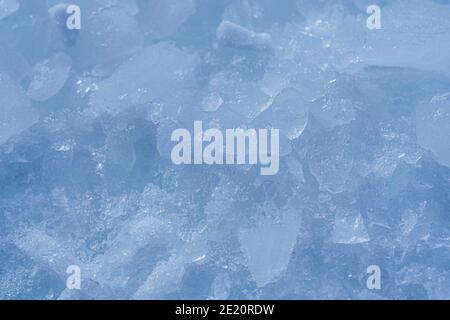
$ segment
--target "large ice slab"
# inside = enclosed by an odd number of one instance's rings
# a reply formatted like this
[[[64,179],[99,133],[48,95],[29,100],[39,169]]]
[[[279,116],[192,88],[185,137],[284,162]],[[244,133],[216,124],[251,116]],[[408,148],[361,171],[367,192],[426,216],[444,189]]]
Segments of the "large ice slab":
[[[389,3],[382,7],[382,29],[368,31],[366,43],[360,53],[360,57],[364,64],[397,67],[408,67],[448,74],[450,70],[450,53],[447,45],[450,40],[450,35],[448,31],[450,27],[450,6],[446,3],[435,1],[402,0]]]
[[[153,46],[147,47],[124,63],[117,69],[111,77],[98,83],[98,90],[91,95],[90,103],[95,110],[116,113],[121,111],[131,106],[140,105],[151,102],[160,103],[177,96],[184,89],[192,85],[194,71],[199,62],[197,55],[192,53],[187,50],[180,49],[169,43],[160,43]]]

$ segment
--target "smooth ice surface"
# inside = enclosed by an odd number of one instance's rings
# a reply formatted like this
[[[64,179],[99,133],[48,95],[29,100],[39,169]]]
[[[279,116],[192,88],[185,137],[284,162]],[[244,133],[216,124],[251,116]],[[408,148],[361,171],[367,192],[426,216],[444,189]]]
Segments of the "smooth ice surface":
[[[93,94],[90,99],[90,103],[95,110],[117,113],[123,111],[128,107],[152,102],[156,103],[160,103],[166,99],[172,99],[179,95],[180,91],[190,86],[190,79],[195,68],[198,63],[198,59],[196,55],[186,50],[181,50],[169,43],[161,43],[145,48],[116,69],[112,76],[98,83],[98,89]]]
[[[374,0],[71,0],[81,11],[81,30],[68,30],[68,2],[57,0],[35,1],[0,0],[0,299],[450,299],[450,0],[379,0],[381,12],[381,30],[367,29],[368,8]],[[182,127],[192,131],[194,121],[202,121],[204,129],[280,129],[280,171],[275,176],[261,176],[258,165],[173,165],[171,132]],[[381,271],[381,290],[367,289],[367,267],[377,264]],[[71,290],[67,285],[67,267],[78,266],[81,271],[81,290]]]

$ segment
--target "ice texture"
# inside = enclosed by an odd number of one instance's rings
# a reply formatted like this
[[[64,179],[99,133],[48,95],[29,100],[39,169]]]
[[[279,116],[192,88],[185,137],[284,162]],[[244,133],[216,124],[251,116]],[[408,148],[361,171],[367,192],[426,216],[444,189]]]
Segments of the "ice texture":
[[[20,6],[20,4],[18,0],[1,0],[0,3],[0,20],[1,20],[9,16],[18,10]]]
[[[69,76],[72,64],[72,60],[71,57],[63,53],[57,53],[41,63],[40,61],[32,70],[31,82],[28,88],[27,94],[32,99],[38,101],[45,101],[51,98],[61,90],[66,82]]]
[[[169,43],[160,43],[144,49],[117,68],[110,77],[98,83],[98,88],[92,95],[90,99],[90,103],[95,110],[104,111],[112,113],[118,113],[131,106],[141,105],[147,103],[162,103],[168,99],[174,99],[191,86],[190,78],[193,82],[192,75],[199,61],[197,55],[186,50],[182,50]]]
[[[448,18],[450,14],[450,8],[446,2],[412,0],[413,1],[402,0],[383,7],[383,28],[377,33],[368,33],[365,45],[360,58],[370,65],[410,67],[447,74],[450,70],[450,53],[446,44],[450,41],[450,36],[447,31],[450,27],[450,22]],[[436,51],[441,53],[436,55]],[[421,10],[417,10],[420,6]]]
[[[269,49],[271,45],[272,40],[270,34],[266,33],[256,33],[243,27],[229,21],[223,21],[219,26],[217,30],[217,36],[218,40],[222,42],[226,45],[238,48],[243,48],[260,50]]]
[[[145,35],[151,39],[166,39],[176,35],[176,34],[187,20],[196,12],[197,0],[191,0],[179,1],[175,0],[154,0],[150,1],[142,1],[141,20],[144,26],[143,31]]]
[[[5,143],[9,139],[17,135],[34,124],[38,121],[38,114],[32,107],[30,101],[22,87],[5,73],[0,73],[0,104],[1,108],[0,113],[0,144]]]
[[[380,0],[381,30],[367,28],[368,9],[373,0],[114,0],[32,1],[0,0],[0,299],[450,299],[450,0]],[[280,129],[280,169],[275,176],[261,176],[257,165],[173,165],[171,132],[182,127],[192,131],[194,121],[202,121],[204,129]],[[81,7],[81,29],[67,29],[67,7],[71,4]],[[381,269],[381,289],[367,288],[368,267],[375,265]],[[67,286],[68,266],[80,267],[82,284],[79,290]]]

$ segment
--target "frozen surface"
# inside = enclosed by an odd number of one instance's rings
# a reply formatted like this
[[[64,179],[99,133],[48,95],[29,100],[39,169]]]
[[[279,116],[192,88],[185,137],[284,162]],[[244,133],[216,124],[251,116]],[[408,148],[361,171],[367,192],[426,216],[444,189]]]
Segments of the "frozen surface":
[[[185,0],[73,0],[81,8],[81,30],[67,30],[68,4],[58,0],[36,1],[0,0],[0,299],[450,299],[450,0],[380,0],[381,30],[368,30],[366,22],[372,0]],[[280,169],[277,175],[262,177],[257,166],[174,166],[171,161],[171,131],[182,128],[192,129],[194,121],[202,121],[204,128],[280,128]],[[381,271],[381,290],[370,290],[366,285],[368,266],[377,265]],[[78,266],[81,271],[81,290],[67,287],[67,267]]]

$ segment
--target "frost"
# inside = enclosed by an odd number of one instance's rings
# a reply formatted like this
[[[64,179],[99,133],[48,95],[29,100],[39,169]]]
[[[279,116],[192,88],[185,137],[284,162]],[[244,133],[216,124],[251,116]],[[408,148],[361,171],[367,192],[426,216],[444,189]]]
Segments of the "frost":
[[[272,48],[272,40],[270,34],[266,33],[256,33],[243,27],[233,23],[229,21],[223,21],[220,25],[217,30],[217,36],[218,40],[222,42],[226,45],[238,48],[247,49],[265,50]]]

